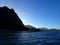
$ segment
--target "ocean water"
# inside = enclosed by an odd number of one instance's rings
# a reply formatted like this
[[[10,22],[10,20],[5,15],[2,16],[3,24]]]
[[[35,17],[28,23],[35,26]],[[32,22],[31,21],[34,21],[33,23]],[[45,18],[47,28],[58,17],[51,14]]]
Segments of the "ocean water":
[[[0,32],[0,45],[60,45],[60,31],[42,31],[40,32],[18,32],[12,33],[10,32],[11,33]]]

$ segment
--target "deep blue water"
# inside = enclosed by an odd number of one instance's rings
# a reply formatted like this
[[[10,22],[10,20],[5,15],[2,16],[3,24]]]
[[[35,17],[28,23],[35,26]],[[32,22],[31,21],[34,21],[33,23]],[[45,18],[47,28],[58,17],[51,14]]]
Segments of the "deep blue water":
[[[40,32],[19,32],[13,33],[9,32],[11,33],[6,33],[0,32],[0,45],[6,45],[4,44],[9,45],[60,45],[60,31],[42,31]]]

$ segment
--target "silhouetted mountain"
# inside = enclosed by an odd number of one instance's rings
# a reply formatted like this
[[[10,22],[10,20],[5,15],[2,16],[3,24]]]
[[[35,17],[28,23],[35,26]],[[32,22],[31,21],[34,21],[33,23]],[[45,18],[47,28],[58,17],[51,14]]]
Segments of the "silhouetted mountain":
[[[24,25],[20,18],[18,16],[13,9],[9,9],[8,7],[4,6],[5,7],[0,7],[0,29],[8,30],[9,31],[36,31],[49,30],[55,30],[57,29],[53,29],[41,28],[36,28],[30,25]]]
[[[24,27],[24,25],[21,20],[18,16],[13,9],[9,9],[8,7],[4,6],[5,7],[0,7],[0,29],[4,29],[17,30],[21,30],[19,31],[26,29],[28,28]]]
[[[60,29],[51,28],[53,29],[48,29],[54,31],[60,30]]]
[[[39,28],[34,27],[30,25],[25,25],[25,28],[26,26],[29,30],[27,31],[34,31],[32,32],[41,31],[41,29]]]
[[[36,28],[30,25],[26,25],[24,26],[30,29],[36,29]]]
[[[39,28],[42,30],[49,30],[47,28],[41,27],[43,28]]]
[[[36,28],[30,25],[25,25],[25,28],[26,26],[29,30],[27,31],[35,31]]]

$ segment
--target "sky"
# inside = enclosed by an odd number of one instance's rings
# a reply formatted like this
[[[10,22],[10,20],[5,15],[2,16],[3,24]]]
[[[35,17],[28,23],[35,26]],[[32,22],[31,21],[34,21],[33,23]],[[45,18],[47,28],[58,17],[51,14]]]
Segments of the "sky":
[[[10,7],[8,8],[13,8],[18,15],[21,20],[22,20],[25,25],[31,25],[38,28],[44,27],[49,28],[53,28],[60,29],[60,0],[0,0],[0,7],[5,6]]]

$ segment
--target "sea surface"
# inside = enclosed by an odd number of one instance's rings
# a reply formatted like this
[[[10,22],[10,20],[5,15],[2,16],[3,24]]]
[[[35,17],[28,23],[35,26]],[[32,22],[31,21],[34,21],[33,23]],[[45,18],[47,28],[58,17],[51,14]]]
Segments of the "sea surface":
[[[13,32],[8,33],[4,32],[0,32],[0,45],[60,45],[60,31],[43,31],[39,32],[19,32],[11,33]]]

